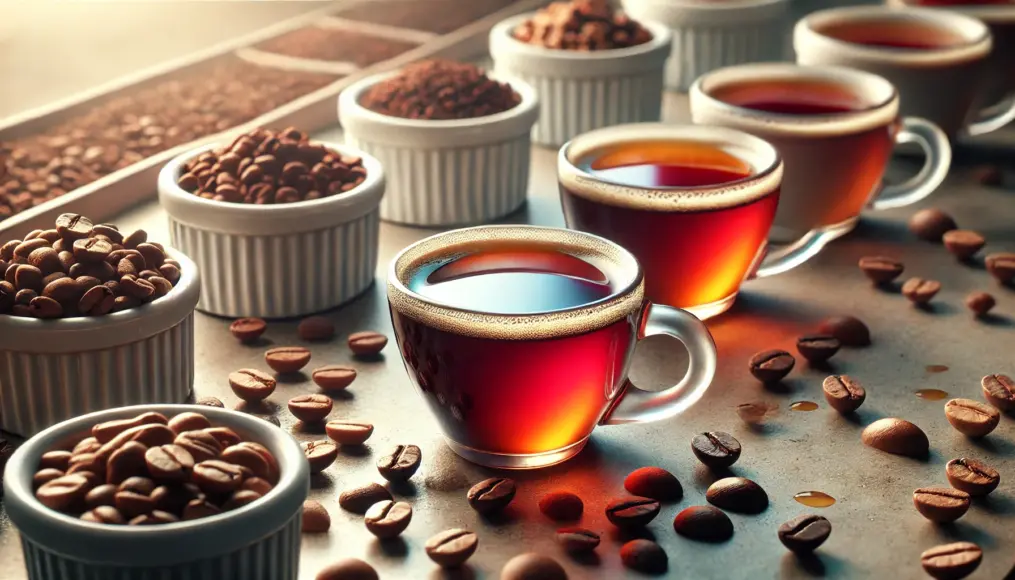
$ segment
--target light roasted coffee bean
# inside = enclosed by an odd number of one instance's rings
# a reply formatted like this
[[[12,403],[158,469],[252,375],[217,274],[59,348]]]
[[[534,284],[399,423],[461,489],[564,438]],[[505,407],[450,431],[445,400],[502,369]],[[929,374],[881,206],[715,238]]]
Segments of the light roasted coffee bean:
[[[194,468],[194,459],[186,449],[178,445],[171,444],[147,449],[145,456],[148,472],[154,480],[162,482],[182,482],[188,479],[190,471]]]
[[[379,580],[379,576],[372,566],[361,560],[353,558],[346,558],[329,565],[319,571],[315,577],[315,580]]]
[[[361,445],[372,435],[374,428],[372,424],[337,420],[327,421],[325,428],[326,432],[330,439],[341,445],[346,445],[350,446]]]
[[[573,493],[565,490],[555,490],[546,494],[539,500],[538,505],[541,512],[550,519],[558,521],[573,521],[581,518],[583,511],[583,502],[580,497]]]
[[[723,511],[711,506],[692,506],[681,511],[674,520],[673,525],[676,532],[680,535],[695,540],[709,542],[720,542],[728,540],[732,537],[734,530],[731,520]]]
[[[85,497],[85,504],[88,509],[93,509],[102,506],[115,506],[115,495],[118,490],[116,484],[102,484],[90,490]]]
[[[113,525],[124,525],[128,522],[116,508],[111,505],[101,505],[91,509],[80,516],[81,520],[97,523]]]
[[[693,454],[704,464],[712,469],[725,469],[736,463],[741,453],[742,448],[738,440],[728,433],[715,431],[698,434],[692,439],[691,446]]]
[[[324,341],[331,340],[334,336],[335,329],[333,324],[328,318],[321,316],[312,316],[302,320],[297,327],[298,334],[302,340],[309,341]]]
[[[563,567],[553,559],[547,556],[535,553],[525,553],[514,557],[505,564],[500,576],[500,580],[567,580],[568,577]]]
[[[179,518],[172,514],[158,510],[154,510],[149,514],[142,514],[132,519],[127,523],[130,525],[154,525],[178,522]]]
[[[310,472],[313,474],[320,473],[334,462],[338,454],[338,448],[332,441],[326,440],[305,442],[301,444],[302,448],[310,466]]]
[[[386,336],[374,331],[362,331],[351,334],[347,340],[347,344],[354,355],[361,356],[377,356],[386,345],[388,340]]]
[[[219,460],[207,460],[196,464],[193,469],[193,476],[192,481],[204,492],[210,494],[226,494],[231,493],[239,489],[244,478],[242,467]]]
[[[255,476],[256,477],[249,477],[245,479],[241,487],[243,489],[257,492],[263,496],[268,494],[274,486],[266,480]]]
[[[309,350],[303,347],[279,347],[268,350],[265,354],[265,361],[268,366],[277,372],[283,374],[287,374],[299,372],[310,361],[311,355]]]
[[[325,533],[330,529],[331,523],[331,518],[325,507],[319,502],[315,500],[309,499],[304,501],[302,511],[302,526],[301,531],[304,533]]]
[[[184,520],[194,520],[219,514],[222,510],[219,507],[203,498],[197,498],[188,502],[183,511],[182,516]]]
[[[148,495],[137,491],[125,490],[120,490],[114,496],[114,503],[117,510],[127,518],[134,518],[138,516],[151,513],[155,508],[155,501]]]
[[[904,265],[900,262],[890,257],[878,256],[866,256],[859,259],[859,266],[862,272],[873,282],[878,285],[884,285],[896,279],[904,270]]]
[[[847,375],[832,375],[824,379],[822,386],[825,399],[833,409],[844,414],[851,413],[857,410],[864,402],[866,395],[865,389],[858,381]]]
[[[659,502],[650,498],[632,496],[611,500],[608,504],[605,511],[608,520],[616,526],[623,529],[641,528],[648,524],[658,515],[661,506]]]
[[[916,212],[909,220],[909,230],[921,239],[928,241],[940,243],[945,233],[958,228],[954,219],[948,214],[937,208],[928,208]]]
[[[278,466],[274,457],[264,446],[250,441],[243,441],[226,448],[221,453],[220,460],[250,469],[254,477],[264,479],[273,483],[277,481],[279,473]]]
[[[403,482],[408,480],[418,469],[421,463],[421,449],[415,445],[398,445],[389,453],[379,458],[375,464],[382,477],[393,482]]]
[[[920,488],[914,491],[913,498],[914,506],[927,519],[937,523],[948,523],[957,520],[967,512],[970,506],[970,495],[966,492],[950,488]]]
[[[913,303],[919,305],[924,305],[930,302],[936,294],[940,291],[942,285],[938,281],[915,277],[907,280],[903,285],[901,291],[904,296]]]
[[[668,567],[668,559],[664,550],[655,542],[645,539],[634,539],[621,546],[620,555],[623,565],[628,568],[642,573],[656,575],[665,573]]]
[[[836,354],[841,347],[841,343],[836,337],[829,335],[816,334],[803,336],[797,339],[797,349],[804,358],[812,363],[822,363],[826,361]]]
[[[221,399],[211,396],[203,397],[197,400],[195,404],[212,407],[219,408],[224,408],[225,406]]]
[[[756,483],[749,479],[741,477],[727,477],[712,483],[706,491],[706,499],[714,505],[722,509],[740,513],[755,514],[760,513],[768,507],[769,500],[765,491]]]
[[[109,456],[106,465],[106,482],[112,484],[119,484],[132,478],[149,474],[146,456],[149,447],[135,441],[128,441]]]
[[[982,391],[985,398],[990,404],[1004,412],[1010,412],[1015,410],[1015,382],[1011,377],[1001,374],[991,374],[983,377],[981,383]]]
[[[110,441],[120,434],[134,427],[151,424],[168,425],[168,419],[160,413],[154,412],[146,412],[130,419],[114,420],[105,422],[94,426],[91,431],[92,436],[100,443],[105,443]]]
[[[950,544],[940,545],[925,551],[921,554],[921,564],[923,568],[929,575],[938,580],[959,580],[968,576],[977,569],[982,560],[982,551],[976,544],[969,542],[958,542]]]
[[[315,369],[312,373],[312,379],[322,390],[329,391],[344,390],[354,381],[357,375],[356,370],[350,367],[342,365],[328,365]]]
[[[961,260],[967,260],[977,253],[985,244],[985,240],[982,235],[977,232],[969,230],[961,230],[957,229],[946,232],[943,236],[943,241],[946,248],[954,255]]]
[[[382,539],[389,539],[399,536],[408,526],[412,517],[412,510],[411,505],[405,502],[394,502],[390,500],[386,500],[377,503],[370,507],[364,516],[364,522],[367,529],[375,536]]]
[[[187,431],[202,430],[211,427],[211,422],[207,417],[199,413],[193,412],[184,412],[175,416],[169,420],[168,425],[171,430],[178,435]]]
[[[949,482],[955,489],[962,491],[972,496],[984,496],[996,489],[1000,482],[1000,474],[996,469],[978,460],[970,458],[959,458],[949,461],[946,467],[946,475]]]
[[[791,372],[795,365],[795,358],[788,352],[781,350],[770,350],[757,353],[749,360],[749,369],[752,375],[763,383],[770,384],[779,382]]]
[[[455,528],[437,534],[428,539],[425,545],[425,551],[430,558],[441,567],[450,568],[456,568],[461,566],[472,556],[478,545],[478,537],[475,533],[463,529]]]
[[[222,505],[222,509],[225,511],[229,511],[234,510],[254,502],[261,498],[261,494],[251,490],[247,490],[239,489],[232,494]]]
[[[339,497],[339,505],[344,509],[351,512],[361,514],[365,514],[370,507],[376,503],[387,500],[392,500],[391,494],[387,489],[376,483],[369,483],[362,486],[346,490],[341,493]]]
[[[48,482],[66,475],[65,471],[52,468],[42,468],[33,475],[33,488],[37,489]]]
[[[56,478],[45,483],[38,488],[35,493],[36,498],[45,506],[58,511],[71,511],[76,505],[82,505],[88,492],[94,487],[88,478],[81,474],[70,474]]]
[[[228,427],[220,426],[205,429],[203,432],[215,438],[223,449],[227,447],[241,443],[242,441],[241,437],[234,431]]]
[[[965,435],[975,438],[984,437],[995,429],[1000,421],[1000,413],[992,406],[969,399],[952,399],[945,404],[945,415],[951,425],[957,430]]]
[[[221,443],[212,435],[205,431],[189,431],[179,434],[174,440],[174,444],[183,448],[189,452],[196,463],[212,459],[217,459],[223,448]]]
[[[508,478],[494,477],[480,482],[470,488],[467,493],[467,500],[470,506],[479,513],[487,515],[500,512],[512,501],[516,493],[516,486],[514,481]]]
[[[277,382],[273,377],[261,371],[254,369],[242,369],[229,374],[228,379],[229,384],[235,394],[245,401],[254,402],[263,400],[269,396],[274,392]]]
[[[600,544],[601,540],[600,535],[593,531],[587,529],[575,527],[557,529],[556,538],[557,541],[565,551],[576,554],[590,553]]]
[[[792,519],[779,526],[778,533],[779,539],[788,549],[796,553],[805,554],[812,552],[826,541],[832,530],[831,523],[825,517],[812,514],[805,514]]]
[[[262,336],[268,326],[263,319],[257,318],[241,318],[233,321],[230,325],[229,329],[233,336],[242,342],[247,343],[255,341]]]
[[[993,253],[986,256],[985,261],[985,265],[989,273],[1001,284],[1011,284],[1015,279],[1015,253],[1005,252],[1000,253]]]
[[[64,471],[69,467],[70,461],[72,454],[70,451],[62,450],[57,450],[45,453],[40,457],[39,468],[51,468]]]
[[[918,458],[925,458],[929,451],[929,441],[924,431],[911,422],[897,418],[883,418],[872,423],[865,428],[862,433],[862,440],[864,444],[884,452]]]
[[[332,410],[333,404],[331,398],[321,394],[306,394],[304,395],[299,395],[289,400],[287,405],[290,412],[298,419],[306,423],[317,423],[323,421]]]
[[[966,306],[977,316],[984,316],[992,310],[997,303],[993,296],[985,292],[974,292],[967,295],[965,299]]]

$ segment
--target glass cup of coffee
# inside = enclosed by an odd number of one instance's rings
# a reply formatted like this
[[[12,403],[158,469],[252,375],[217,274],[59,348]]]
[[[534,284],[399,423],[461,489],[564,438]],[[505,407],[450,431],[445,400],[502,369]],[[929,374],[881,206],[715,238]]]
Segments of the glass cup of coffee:
[[[856,6],[816,12],[800,20],[795,27],[794,40],[798,63],[805,65],[842,65],[875,73],[889,80],[899,92],[901,115],[925,118],[933,122],[952,138],[960,134],[978,135],[996,130],[1011,120],[1015,105],[1015,99],[1007,109],[986,118],[978,116],[984,105],[982,88],[987,79],[987,60],[991,52],[992,42],[989,30],[982,22],[956,12],[921,9],[900,10],[882,6]]]
[[[409,377],[437,419],[451,448],[463,458],[488,467],[515,469],[536,468],[562,462],[581,451],[596,425],[648,422],[674,417],[699,400],[711,382],[716,368],[716,350],[708,330],[696,317],[681,310],[644,301],[643,271],[632,253],[603,238],[569,230],[531,226],[483,226],[440,233],[411,245],[394,258],[389,269],[387,291],[395,334]],[[628,366],[637,341],[652,335],[666,335],[680,340],[690,355],[687,373],[676,385],[657,392],[642,391],[627,381]]]
[[[811,258],[831,237],[818,232],[766,255],[768,235],[779,203],[783,164],[774,146],[759,138],[727,127],[657,124],[619,125],[582,134],[563,146],[558,155],[558,181],[567,227],[608,238],[632,252],[645,268],[645,296],[653,302],[685,309],[704,320],[731,307],[744,280],[753,275],[761,277],[783,272]]]
[[[927,197],[944,181],[951,163],[951,150],[947,136],[934,123],[914,117],[899,117],[899,97],[894,86],[885,78],[867,72],[843,67],[815,67],[776,63],[754,63],[715,70],[698,78],[689,91],[691,117],[696,124],[727,126],[749,132],[774,144],[785,164],[781,195],[770,238],[778,242],[796,238],[803,232],[818,229],[837,237],[853,230],[864,208],[883,209],[906,206]],[[927,158],[920,172],[901,184],[882,186],[882,180],[894,147],[912,142],[922,148]]]

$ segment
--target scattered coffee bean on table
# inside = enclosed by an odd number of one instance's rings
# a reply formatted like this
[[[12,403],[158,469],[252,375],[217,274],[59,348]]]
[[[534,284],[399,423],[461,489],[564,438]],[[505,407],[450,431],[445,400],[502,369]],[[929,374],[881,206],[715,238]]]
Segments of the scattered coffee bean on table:
[[[500,512],[512,501],[516,493],[516,483],[509,478],[493,477],[480,482],[470,488],[467,493],[467,500],[470,506],[479,513],[487,515]]]
[[[778,404],[761,401],[738,404],[735,409],[740,419],[749,426],[757,426],[762,424],[770,417],[776,414],[778,410]]]
[[[1000,484],[1000,474],[996,469],[978,460],[970,458],[960,458],[949,461],[946,467],[946,475],[949,482],[954,488],[977,497],[990,494]]]
[[[928,304],[941,289],[941,285],[938,281],[914,277],[907,280],[903,285],[901,291],[904,296],[913,303],[919,305]]]
[[[969,399],[960,399],[949,400],[945,406],[945,415],[951,425],[957,430],[965,435],[974,438],[984,437],[995,429],[1000,421],[1000,413],[992,406]]]
[[[379,333],[372,331],[362,331],[351,334],[348,338],[347,342],[350,349],[355,356],[369,357],[378,355],[386,345],[388,341],[387,337]]]
[[[425,545],[425,551],[430,558],[441,567],[450,568],[458,568],[467,561],[475,551],[478,545],[478,536],[473,532],[462,529],[454,528],[437,534],[428,539]]]
[[[732,538],[734,531],[732,522],[726,514],[721,510],[711,506],[691,506],[678,513],[673,522],[673,527],[677,534],[695,540],[709,542],[722,542]]]
[[[940,243],[945,233],[958,228],[956,222],[950,215],[939,209],[935,208],[928,208],[916,212],[909,220],[909,230],[921,239],[928,241]]]
[[[311,355],[310,351],[303,347],[278,347],[267,350],[264,356],[266,364],[276,372],[282,374],[287,374],[299,372],[310,361]]]
[[[372,505],[379,502],[392,499],[390,492],[381,485],[374,483],[369,483],[361,486],[343,491],[339,497],[339,506],[348,511],[360,514],[365,514]]]
[[[624,480],[624,486],[627,491],[635,496],[650,498],[655,500],[668,502],[679,501],[683,495],[683,490],[679,481],[670,471],[657,467],[642,467],[630,473]]]
[[[1003,173],[1000,167],[996,165],[988,165],[984,164],[973,168],[972,173],[973,178],[980,184],[990,186],[1000,186],[1003,182]]]
[[[921,554],[921,565],[928,574],[938,580],[960,580],[970,575],[980,565],[982,558],[982,551],[976,544],[969,542],[958,542],[949,544],[936,546],[925,551]]]
[[[837,316],[828,318],[822,321],[818,326],[819,333],[833,336],[839,340],[842,345],[852,347],[865,347],[871,344],[870,332],[868,326],[856,317],[848,316]]]
[[[649,42],[653,35],[639,23],[603,1],[572,0],[568,2],[555,2],[541,9],[514,29],[513,36],[516,40],[550,49],[588,51],[608,50],[632,47]]]
[[[583,511],[583,502],[580,497],[571,492],[562,490],[556,490],[546,494],[539,500],[538,507],[543,514],[551,519],[558,521],[573,521],[581,518]]]
[[[310,473],[315,474],[320,473],[331,465],[337,457],[338,453],[338,447],[331,440],[319,440],[315,441],[303,442],[301,445],[310,466]]]
[[[408,480],[418,469],[421,463],[421,449],[415,445],[398,445],[389,453],[379,458],[375,464],[382,477],[393,482],[403,482]]]
[[[514,557],[506,563],[501,572],[500,580],[567,580],[568,576],[563,567],[553,559],[547,556],[535,553],[525,553]]]
[[[661,507],[659,502],[650,498],[633,496],[629,497],[618,498],[609,502],[605,510],[606,515],[608,520],[619,528],[626,529],[640,528],[645,526],[657,516]]]
[[[262,401],[273,393],[277,384],[276,380],[271,375],[255,369],[242,369],[229,374],[228,379],[229,384],[235,394],[245,401],[250,402]]]
[[[694,455],[705,465],[711,469],[717,470],[729,468],[739,459],[742,449],[740,442],[728,433],[716,431],[700,433],[692,439],[691,448]]]
[[[841,343],[838,339],[830,335],[817,334],[803,336],[797,339],[797,349],[803,357],[812,363],[822,363],[826,361],[836,354],[841,347]]]
[[[217,397],[210,396],[208,397],[203,397],[197,400],[195,404],[200,405],[219,408],[224,408],[225,406],[223,402]]]
[[[973,292],[966,296],[965,301],[966,306],[977,316],[983,316],[987,314],[993,309],[996,304],[995,298],[991,294],[984,292]]]
[[[288,401],[287,405],[289,410],[296,418],[305,423],[318,423],[324,420],[332,410],[333,406],[332,400],[327,396],[320,394],[306,394],[294,397]]]
[[[314,580],[379,580],[379,576],[373,567],[367,563],[361,560],[353,558],[346,558],[329,565],[319,571]]]
[[[766,492],[756,483],[749,479],[741,477],[728,477],[716,481],[710,485],[706,492],[706,499],[714,505],[722,509],[739,513],[756,514],[763,512],[768,506],[769,500]]]
[[[848,375],[833,375],[824,379],[822,386],[825,398],[829,405],[837,411],[844,414],[851,413],[857,410],[865,400],[866,392],[860,383]]]
[[[825,517],[812,514],[805,514],[792,519],[779,526],[778,533],[779,539],[787,548],[795,553],[811,553],[827,540],[832,530],[831,523]]]
[[[350,386],[357,376],[357,372],[354,368],[342,365],[327,365],[313,370],[312,375],[312,380],[323,390],[327,392],[343,390]]]
[[[319,502],[315,500],[309,499],[304,501],[302,511],[302,532],[307,533],[323,533],[329,531],[331,524],[331,518],[325,507]]]
[[[298,334],[302,340],[309,341],[327,341],[333,339],[335,330],[334,325],[328,318],[321,316],[312,316],[302,320],[298,325],[297,330]]]
[[[781,350],[767,350],[755,354],[749,361],[749,369],[752,375],[764,384],[771,384],[779,382],[791,372],[795,365],[795,358],[788,352]]]
[[[579,554],[592,552],[599,545],[601,540],[599,534],[587,529],[576,527],[569,527],[557,530],[556,539],[563,549],[571,553]]]
[[[966,260],[970,258],[983,248],[986,242],[982,235],[974,231],[973,230],[952,230],[944,234],[943,239],[944,244],[948,251],[961,260]]]
[[[242,342],[247,343],[255,341],[262,336],[268,326],[263,319],[257,318],[240,318],[231,323],[229,329],[233,336]]]
[[[666,573],[668,566],[668,558],[664,550],[655,542],[645,539],[634,539],[624,544],[620,551],[621,560],[625,567],[642,573],[656,575]]]
[[[337,420],[333,420],[326,423],[325,428],[327,435],[334,441],[340,445],[352,446],[361,445],[372,435],[374,428],[372,424]]]
[[[915,490],[913,496],[914,507],[927,519],[937,523],[948,523],[957,520],[967,512],[971,503],[969,494],[961,490],[941,487],[943,488],[920,488]]]
[[[999,374],[991,374],[983,377],[981,383],[982,391],[985,398],[991,405],[1004,412],[1009,412],[1015,410],[1015,381],[1007,375]]]
[[[882,285],[887,284],[896,279],[904,270],[904,265],[900,262],[890,257],[878,256],[861,257],[858,264],[863,273],[874,283],[878,285]]]
[[[985,261],[985,265],[989,273],[999,282],[1003,284],[1011,284],[1015,279],[1015,253],[1006,252],[1000,253],[993,253],[986,256]]]
[[[929,451],[929,441],[924,431],[911,422],[897,418],[883,418],[872,423],[865,428],[862,433],[863,444],[888,453],[918,458],[925,458]]]
[[[371,506],[364,515],[364,523],[369,532],[380,539],[389,539],[399,536],[408,526],[412,517],[412,506],[405,502],[396,502],[389,500],[384,500]]]

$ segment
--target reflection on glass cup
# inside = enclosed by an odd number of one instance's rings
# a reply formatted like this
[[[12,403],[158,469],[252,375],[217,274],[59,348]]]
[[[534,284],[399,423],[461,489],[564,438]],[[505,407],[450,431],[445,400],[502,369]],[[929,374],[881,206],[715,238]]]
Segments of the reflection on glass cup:
[[[497,468],[534,468],[564,461],[581,450],[596,425],[653,421],[676,416],[700,398],[713,378],[717,355],[709,332],[697,318],[681,310],[644,301],[643,271],[634,256],[612,242],[585,233],[531,226],[484,226],[441,233],[407,247],[391,262],[387,288],[395,335],[410,379],[435,415],[452,450],[470,461]],[[628,366],[637,341],[651,335],[667,335],[681,340],[691,356],[687,373],[677,385],[658,392],[646,392],[627,383]]]
[[[929,196],[946,178],[952,155],[947,136],[934,124],[918,118],[899,118],[899,97],[893,85],[882,77],[863,71],[838,67],[814,67],[785,64],[754,64],[718,69],[699,78],[689,90],[692,120],[697,124],[726,126],[749,132],[774,144],[785,164],[781,196],[770,239],[784,241],[816,228],[836,237],[852,230],[864,208],[883,209],[908,205]],[[895,145],[914,142],[924,150],[927,160],[919,173],[904,183],[882,187],[882,178]]]

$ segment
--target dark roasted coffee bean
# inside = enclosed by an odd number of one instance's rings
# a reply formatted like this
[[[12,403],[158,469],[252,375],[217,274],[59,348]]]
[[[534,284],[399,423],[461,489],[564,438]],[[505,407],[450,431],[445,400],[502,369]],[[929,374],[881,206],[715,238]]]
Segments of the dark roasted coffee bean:
[[[795,358],[788,352],[781,350],[768,350],[756,354],[749,360],[749,368],[752,375],[760,381],[767,384],[776,383],[780,381],[788,375],[792,370],[795,364]]]
[[[839,340],[843,345],[853,347],[861,347],[870,345],[871,342],[869,329],[863,322],[856,318],[851,316],[837,316],[826,319],[819,324],[818,329],[819,333],[833,336]]]
[[[538,505],[541,512],[551,519],[558,521],[573,521],[581,518],[583,511],[583,502],[580,497],[571,492],[563,490],[556,490],[546,494],[539,500]]]
[[[1000,413],[992,406],[969,399],[952,399],[945,404],[945,415],[951,425],[957,430],[967,436],[975,438],[984,437],[995,429],[1000,421]]]
[[[160,413],[154,412],[146,412],[131,418],[125,419],[107,421],[96,425],[91,429],[91,435],[100,443],[106,443],[112,440],[122,433],[132,428],[144,425],[157,424],[164,425],[168,425],[168,419]]]
[[[203,397],[197,400],[195,404],[206,406],[218,408],[224,408],[225,406],[221,399],[211,396]]]
[[[319,501],[308,499],[304,501],[302,509],[302,526],[301,531],[304,533],[325,533],[330,529],[331,523],[331,518],[325,507]]]
[[[425,551],[432,560],[439,565],[446,568],[456,568],[464,564],[475,551],[478,545],[478,537],[475,533],[462,529],[455,528],[441,532],[428,539],[425,545]]]
[[[870,280],[876,284],[886,284],[897,278],[904,270],[904,265],[900,262],[889,257],[877,256],[869,256],[860,258],[859,266],[862,271]]]
[[[350,367],[342,365],[328,365],[315,369],[312,373],[312,379],[319,387],[325,391],[345,390],[355,379],[357,375],[356,370]]]
[[[211,427],[211,423],[207,417],[199,413],[193,412],[184,412],[176,415],[168,421],[168,426],[172,431],[178,435],[187,431],[202,430]]]
[[[728,516],[723,511],[711,506],[691,506],[678,513],[673,523],[674,529],[679,535],[700,541],[713,542],[720,542],[725,541],[732,537],[734,531],[732,523]]]
[[[660,510],[659,502],[650,498],[633,496],[611,500],[604,511],[609,521],[618,527],[627,529],[644,527],[656,517]]]
[[[333,404],[331,398],[321,394],[306,394],[299,395],[289,400],[287,405],[290,412],[298,419],[306,423],[317,423],[324,420],[332,410]]]
[[[60,236],[66,239],[78,239],[88,237],[93,225],[89,219],[83,216],[76,214],[66,213],[60,215],[56,220],[56,229]]]
[[[219,460],[206,460],[194,465],[192,480],[203,492],[211,494],[222,494],[231,493],[240,488],[244,477],[242,467]]]
[[[142,495],[150,495],[156,488],[155,482],[150,478],[142,476],[135,476],[127,479],[120,483],[117,488],[118,491],[130,491],[138,493]]]
[[[153,286],[154,292],[151,298],[156,299],[167,296],[174,286],[166,279],[159,276],[153,276],[147,279],[147,282]]]
[[[134,491],[126,490],[117,492],[114,497],[114,502],[116,509],[126,517],[131,518],[150,513],[154,510],[154,501],[150,496]]]
[[[654,499],[660,501],[679,501],[683,495],[682,486],[675,476],[667,470],[657,467],[642,467],[628,474],[624,481],[624,487],[632,495]]]
[[[187,431],[176,436],[173,443],[187,450],[193,458],[195,463],[218,458],[223,448],[222,444],[212,435],[204,431]]]
[[[203,498],[197,498],[190,501],[183,509],[182,516],[182,520],[192,520],[212,516],[221,513],[221,509]]]
[[[329,565],[319,571],[315,577],[315,580],[378,580],[379,577],[374,568],[364,561],[353,558],[346,558]]]
[[[161,275],[174,285],[178,282],[182,275],[179,267],[173,264],[165,263],[158,269]]]
[[[153,296],[155,292],[155,287],[150,281],[138,278],[135,275],[129,274],[123,276],[120,281],[120,286],[124,293],[128,295],[143,301],[147,300]]]
[[[692,439],[691,446],[693,454],[704,464],[713,469],[725,469],[734,464],[739,458],[742,448],[738,440],[731,435],[724,432],[713,431],[699,434]]]
[[[310,466],[310,470],[312,474],[320,473],[334,462],[338,454],[338,448],[332,441],[326,440],[319,440],[302,443],[303,450]]]
[[[39,319],[53,319],[62,317],[64,314],[64,310],[60,303],[53,299],[43,296],[36,296],[29,304],[29,310],[32,316]]]
[[[187,483],[180,485],[164,485],[157,487],[151,492],[150,496],[155,503],[155,509],[181,515],[187,504],[195,499],[205,499],[204,495],[197,486],[191,483]]]
[[[258,318],[241,318],[234,321],[230,324],[229,329],[233,336],[242,342],[252,342],[258,339],[265,331],[267,326],[265,320]]]
[[[258,477],[247,477],[244,481],[240,489],[245,489],[256,492],[262,495],[266,495],[273,489],[273,485],[266,480]]]
[[[122,244],[123,238],[122,234],[113,226],[106,224],[99,224],[93,226],[89,236],[94,238],[100,236],[115,244]]]
[[[111,453],[106,464],[106,482],[112,484],[118,484],[137,476],[144,476],[148,474],[148,468],[145,456],[148,449],[146,445],[133,441],[128,441]]]
[[[805,554],[812,552],[825,542],[831,533],[831,523],[821,515],[805,514],[792,519],[779,526],[778,533],[779,539],[788,549],[796,553]]]
[[[970,458],[960,458],[949,461],[946,467],[946,475],[949,482],[954,488],[967,493],[972,496],[984,496],[996,489],[1000,481],[1000,474],[992,467],[980,461]]]
[[[102,506],[115,506],[115,495],[118,490],[117,485],[112,483],[100,485],[90,490],[85,497],[85,504],[88,509],[93,509]]]
[[[872,423],[865,428],[862,433],[862,440],[864,444],[884,452],[918,458],[926,457],[929,451],[929,442],[925,433],[916,425],[906,420],[895,418],[883,418]]]
[[[965,301],[966,306],[977,316],[984,316],[992,310],[996,304],[995,298],[987,292],[973,292],[966,296]]]
[[[906,298],[915,304],[922,305],[929,303],[933,298],[941,289],[941,285],[938,281],[914,277],[907,280],[903,285],[901,291]]]
[[[72,454],[71,452],[64,450],[58,450],[45,453],[41,456],[39,463],[39,468],[52,468],[64,471],[68,468]]]
[[[80,520],[110,525],[123,525],[128,522],[121,513],[112,505],[104,504],[95,507],[80,516]]]
[[[960,230],[956,229],[945,233],[943,236],[943,241],[946,249],[962,261],[970,258],[978,252],[985,244],[985,240],[982,235],[976,232],[968,230]]]
[[[112,244],[107,240],[100,238],[86,238],[77,240],[73,243],[72,250],[72,255],[78,262],[85,263],[95,263],[105,261],[113,250]]]
[[[51,468],[42,468],[33,475],[33,488],[37,489],[48,482],[62,477],[66,475],[65,471]]]
[[[1015,382],[1009,376],[1001,374],[991,374],[983,377],[981,381],[982,392],[986,400],[995,407],[1004,412],[1009,412],[1015,410]]]
[[[144,230],[139,229],[128,235],[124,239],[122,244],[125,248],[132,249],[136,249],[141,244],[147,242],[148,236]]]
[[[822,386],[825,398],[831,407],[841,413],[851,413],[857,410],[863,403],[866,395],[865,390],[859,382],[847,375],[833,375],[824,379]]]
[[[361,423],[337,420],[326,422],[325,429],[329,437],[337,443],[341,445],[349,445],[347,446],[361,445],[370,437],[374,429],[373,425],[366,423]]]
[[[664,550],[655,542],[645,539],[634,539],[624,544],[620,551],[621,560],[625,567],[642,573],[656,575],[665,573],[668,567],[668,559]]]
[[[514,557],[506,563],[501,572],[500,580],[567,580],[568,577],[563,567],[553,559],[547,556],[535,553],[525,553]]]
[[[921,554],[921,565],[928,574],[938,580],[960,580],[968,576],[977,569],[982,559],[982,551],[976,544],[969,542],[959,542],[951,544],[940,545],[925,551]]]
[[[421,463],[421,449],[415,445],[397,445],[390,453],[379,458],[375,464],[382,477],[389,481],[398,482],[407,481],[418,469]]]
[[[917,212],[909,219],[909,230],[921,239],[928,241],[940,243],[945,233],[949,231],[957,229],[956,223],[950,215],[939,209],[935,208],[927,208]]]
[[[309,341],[326,341],[332,339],[334,335],[334,325],[328,318],[321,316],[312,316],[302,320],[297,327],[298,334],[302,340]]]
[[[82,315],[89,316],[101,316],[109,313],[112,309],[115,302],[115,295],[111,289],[103,285],[98,285],[87,290],[82,296],[78,303],[78,310]]]
[[[508,478],[496,477],[484,480],[471,487],[467,493],[467,501],[474,510],[482,514],[493,514],[501,511],[514,499],[516,492],[516,486],[513,480]]]
[[[166,257],[164,252],[160,247],[150,243],[141,243],[135,248],[141,254],[144,259],[146,268],[154,270],[162,265]]]
[[[707,490],[706,499],[711,503],[719,508],[739,513],[754,514],[760,513],[768,507],[769,500],[765,491],[756,483],[750,479],[739,477],[727,477],[712,483]]]
[[[35,250],[28,256],[28,263],[41,271],[44,276],[48,276],[54,273],[59,273],[63,274],[62,270],[63,266],[57,252],[50,247],[44,247]]]
[[[194,466],[194,459],[185,448],[174,444],[148,448],[145,454],[145,459],[149,473],[154,480],[162,482],[182,482],[187,479]]]
[[[389,539],[399,536],[408,526],[412,517],[412,509],[409,503],[401,502],[394,502],[390,500],[385,500],[375,504],[369,508],[364,517],[364,522],[367,529],[375,536],[382,539]]]
[[[104,477],[106,466],[97,454],[78,454],[71,457],[68,465],[67,474],[82,472],[90,472],[100,476],[100,480]]]
[[[230,373],[228,377],[228,381],[234,393],[239,397],[245,401],[251,402],[260,401],[268,397],[275,389],[277,382],[271,375],[255,369],[241,369],[241,370]]]
[[[985,265],[989,273],[999,282],[1003,284],[1011,284],[1015,279],[1015,253],[1007,252],[988,254],[985,259]]]
[[[133,526],[142,525],[157,525],[178,522],[180,518],[170,513],[158,510],[154,510],[149,514],[144,514],[137,516],[129,521],[128,524]]]
[[[386,336],[374,331],[362,331],[351,334],[347,340],[347,344],[354,355],[361,356],[377,356],[385,346],[388,340]]]
[[[833,336],[829,335],[816,334],[803,336],[797,339],[797,349],[803,357],[812,363],[823,363],[832,357],[841,347],[841,342]]]
[[[599,534],[587,529],[575,527],[557,529],[556,539],[563,549],[571,553],[579,554],[591,552],[599,545],[601,540]]]
[[[383,501],[392,499],[390,492],[385,488],[375,483],[369,483],[362,486],[346,490],[341,493],[339,497],[339,505],[344,509],[351,512],[361,514],[365,514],[370,507],[376,503]]]
[[[913,498],[914,506],[927,519],[937,523],[948,523],[957,520],[967,512],[970,506],[970,495],[966,492],[950,488],[920,488],[914,491]]]
[[[267,365],[277,372],[285,374],[298,372],[310,361],[311,355],[310,351],[303,347],[278,347],[268,350],[265,354],[265,361]]]
[[[261,494],[254,491],[241,489],[234,492],[222,505],[222,509],[225,511],[231,511],[239,508],[254,502],[262,498]]]

